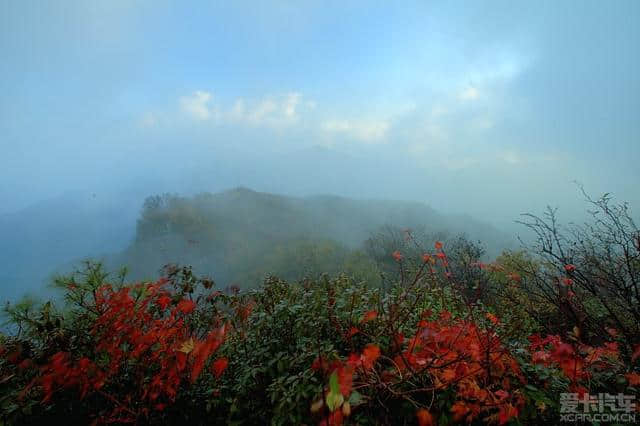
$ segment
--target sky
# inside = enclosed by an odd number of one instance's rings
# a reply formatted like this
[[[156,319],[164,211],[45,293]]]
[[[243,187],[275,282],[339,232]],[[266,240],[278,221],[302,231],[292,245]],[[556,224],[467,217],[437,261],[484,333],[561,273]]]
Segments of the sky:
[[[636,206],[640,206],[640,24],[640,1],[477,1],[416,2],[292,1],[175,2],[171,1],[20,1],[0,2],[0,213],[17,211],[41,200],[78,190],[113,196],[134,189],[142,193],[216,191],[241,184],[259,190],[299,195],[326,193],[362,198],[420,200],[442,211],[468,214],[499,224],[511,223],[523,212],[541,212],[548,203],[572,214],[585,210],[575,180],[594,196],[607,192]]]

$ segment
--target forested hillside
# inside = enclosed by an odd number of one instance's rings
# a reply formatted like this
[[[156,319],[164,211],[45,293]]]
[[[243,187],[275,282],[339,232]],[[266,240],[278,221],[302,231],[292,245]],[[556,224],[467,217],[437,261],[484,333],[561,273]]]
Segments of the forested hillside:
[[[170,263],[190,264],[197,273],[213,275],[221,283],[251,287],[260,282],[265,275],[274,274],[287,279],[294,279],[326,273],[344,272],[377,281],[376,254],[369,243],[376,238],[397,239],[395,250],[403,245],[403,233],[408,230],[428,244],[438,239],[442,240],[455,239],[462,235],[472,241],[482,241],[489,258],[514,245],[515,239],[486,224],[464,217],[446,217],[425,204],[414,202],[360,200],[331,196],[297,198],[257,192],[244,188],[240,188],[215,194],[202,194],[192,197],[169,195],[149,197],[145,202],[138,222],[135,239],[122,255],[115,258],[113,265],[127,265],[133,278],[150,278],[156,276],[161,266]]]

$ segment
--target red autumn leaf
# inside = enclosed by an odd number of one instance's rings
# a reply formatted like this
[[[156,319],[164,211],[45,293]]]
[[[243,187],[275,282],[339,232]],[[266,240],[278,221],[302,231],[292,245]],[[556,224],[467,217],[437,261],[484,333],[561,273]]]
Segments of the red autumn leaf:
[[[556,347],[552,355],[555,359],[559,361],[564,360],[570,357],[574,354],[574,350],[572,346],[568,344],[564,343],[559,343]]]
[[[443,246],[443,243],[439,241],[436,241],[434,245],[436,250],[441,250]]]
[[[517,283],[521,282],[521,276],[517,273],[509,273],[507,276],[508,279]]]
[[[311,368],[316,371],[326,369],[327,365],[326,361],[320,356],[313,361]]]
[[[509,394],[506,391],[501,389],[502,390],[499,390],[494,393],[499,399],[499,400],[503,400],[507,398],[508,398]]]
[[[365,313],[361,321],[361,323],[364,323],[376,319],[378,315],[377,311],[373,311],[373,310]]]
[[[401,252],[396,250],[392,253],[392,257],[398,262],[401,262],[404,258],[404,257]]]
[[[183,352],[182,352],[177,351],[175,357],[176,355],[176,366],[179,371],[183,371],[186,366],[187,359],[187,355]]]
[[[445,382],[450,382],[456,379],[456,373],[454,369],[446,369],[442,372],[441,379]]]
[[[470,410],[465,403],[461,401],[456,401],[453,405],[450,410],[453,415],[453,420],[456,422],[461,422],[464,417],[470,412]]]
[[[219,378],[228,366],[228,359],[225,357],[221,358],[220,358],[213,362],[212,367],[212,371],[217,379],[218,378]]]
[[[254,302],[250,302],[243,306],[239,306],[237,309],[237,313],[242,321],[246,321],[250,315],[253,310],[254,306]]]
[[[635,373],[629,373],[625,375],[625,377],[630,385],[633,386],[640,386],[640,374],[633,372]]]
[[[394,335],[394,343],[399,347],[403,345],[404,341],[404,337],[403,333],[399,332]]]
[[[330,413],[327,419],[328,421],[328,426],[339,426],[343,424],[343,414],[341,410],[337,410]]]
[[[491,313],[487,313],[485,317],[495,325],[499,324],[500,321],[499,320],[495,315]]]
[[[198,342],[195,349],[192,351],[193,357],[193,363],[191,373],[191,382],[193,383],[196,381],[202,370],[210,353],[209,346],[210,348],[210,342]]]
[[[156,304],[161,308],[164,309],[168,306],[171,301],[171,299],[169,296],[165,295],[163,295],[156,300]]]
[[[512,418],[517,416],[518,415],[518,411],[514,406],[510,404],[506,404],[506,405],[501,406],[499,412],[499,424],[501,425],[505,424]]]
[[[190,313],[194,310],[196,305],[193,301],[187,299],[183,299],[185,300],[182,300],[178,303],[177,307],[179,311],[185,314],[189,314]]]
[[[360,366],[361,362],[361,356],[357,355],[359,354],[351,353],[348,358],[346,364],[348,366],[354,368]],[[339,367],[339,365],[336,366]]]
[[[447,311],[442,311],[441,310],[440,315],[441,320],[446,321],[450,320],[452,317],[451,313]]]
[[[373,344],[369,344],[363,350],[361,358],[362,364],[365,369],[371,369],[376,361],[380,355],[380,349],[377,345]]]
[[[544,351],[537,351],[532,354],[532,361],[534,364],[541,363],[547,363],[550,359],[550,354]]]
[[[350,395],[352,389],[353,377],[353,368],[349,366],[344,366],[346,367],[341,367],[336,370],[338,378],[338,381],[340,389],[340,393],[346,398]]]
[[[429,411],[423,408],[417,411],[416,414],[419,426],[432,426],[434,425],[434,421],[433,417]]]
[[[22,370],[28,369],[28,368],[32,366],[32,361],[29,359],[24,359],[23,361],[19,363],[18,368]]]
[[[564,266],[565,271],[569,273],[575,271],[576,267],[572,264],[568,264]]]
[[[632,362],[635,362],[636,359],[640,357],[640,344],[637,344],[634,349],[631,359],[632,359]]]
[[[16,364],[20,358],[21,356],[21,352],[17,350],[15,350],[8,354],[7,358],[6,356],[7,361],[13,364]]]

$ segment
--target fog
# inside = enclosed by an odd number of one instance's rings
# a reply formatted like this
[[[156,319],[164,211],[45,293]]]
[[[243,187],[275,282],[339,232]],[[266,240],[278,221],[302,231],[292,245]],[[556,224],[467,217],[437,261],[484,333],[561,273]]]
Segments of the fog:
[[[423,203],[444,217],[464,215],[514,237],[523,230],[513,222],[524,212],[540,213],[548,205],[559,207],[561,219],[582,221],[586,207],[576,181],[594,196],[607,192],[639,209],[640,61],[640,3],[633,1],[601,2],[407,2],[398,7],[387,2],[224,2],[114,1],[98,2],[1,2],[0,9],[0,220],[2,239],[3,294],[17,295],[26,279],[40,281],[56,268],[81,257],[122,252],[132,245],[143,202],[150,195],[172,193],[187,197],[204,192],[216,193],[238,187],[295,197],[329,195],[361,200],[397,200]]]

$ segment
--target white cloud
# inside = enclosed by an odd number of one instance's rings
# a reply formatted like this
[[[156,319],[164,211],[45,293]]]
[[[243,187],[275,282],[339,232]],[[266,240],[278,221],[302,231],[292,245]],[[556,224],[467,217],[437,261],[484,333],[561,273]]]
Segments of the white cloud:
[[[190,95],[180,98],[180,104],[181,110],[193,118],[199,120],[207,120],[211,117],[214,110],[208,106],[212,98],[212,93],[205,91],[196,91]]]
[[[249,122],[256,125],[264,123],[270,119],[272,119],[278,110],[278,105],[274,100],[270,99],[264,99],[257,104],[246,116]]]
[[[336,134],[342,134],[356,140],[369,143],[382,141],[385,137],[390,127],[390,123],[385,120],[331,120],[323,122],[322,129],[326,132]]]
[[[291,92],[285,94],[273,96],[267,96],[261,99],[250,101],[246,101],[243,99],[237,99],[228,117],[234,122],[247,124],[253,126],[264,126],[276,128],[289,126],[294,124],[298,121],[301,108],[308,110],[310,101],[302,103],[303,95],[297,92]]]
[[[229,114],[230,119],[233,121],[238,121],[242,119],[245,115],[246,113],[246,108],[244,99],[240,98],[238,98],[235,102]]]
[[[284,103],[284,113],[286,117],[293,118],[296,116],[296,109],[302,97],[300,93],[291,93],[286,96]]]

